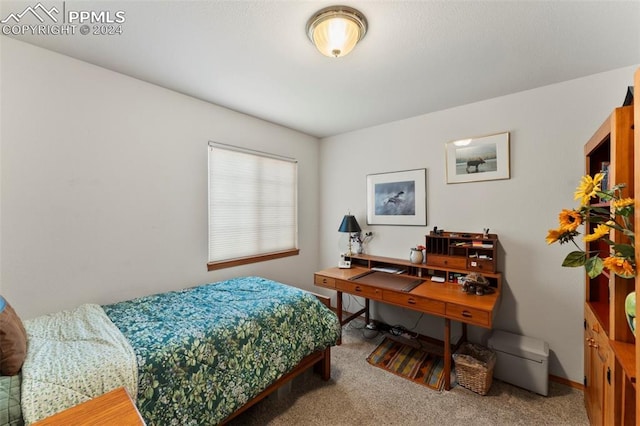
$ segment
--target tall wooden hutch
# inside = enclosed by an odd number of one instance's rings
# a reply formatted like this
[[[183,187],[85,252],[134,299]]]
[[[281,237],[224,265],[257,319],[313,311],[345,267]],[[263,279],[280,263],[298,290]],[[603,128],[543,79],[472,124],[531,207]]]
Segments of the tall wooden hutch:
[[[627,323],[625,312],[625,299],[629,293],[636,290],[637,279],[624,279],[606,271],[592,279],[586,276],[584,364],[585,403],[591,424],[600,425],[636,424],[637,411],[640,406],[637,402],[636,379],[638,369],[636,340]],[[639,149],[634,151],[634,140],[640,140],[638,129],[634,127],[634,104],[615,109],[585,145],[586,173],[592,176],[604,169],[608,169],[608,187],[621,183],[628,184],[623,193],[624,197],[635,197],[638,201],[640,188]],[[610,247],[605,243],[597,241],[587,244],[586,251],[599,251],[601,256],[606,257]],[[625,237],[619,231],[612,231],[610,237],[614,242],[623,242]],[[608,208],[610,203],[592,199],[600,207]],[[638,97],[635,98],[635,120],[638,121]],[[639,87],[640,69],[635,76],[635,86]],[[636,224],[634,229],[638,229],[638,213],[634,219]],[[640,211],[636,201],[636,212]]]
[[[634,151],[634,190],[635,206],[634,229],[640,231],[640,210],[639,206],[640,194],[640,148]],[[634,392],[636,389],[636,378],[640,372],[640,346],[636,340],[635,347],[635,374],[633,382]],[[634,101],[634,123],[640,123],[640,95],[636,94]],[[635,419],[640,420],[640,392],[635,391]],[[636,92],[640,87],[640,68],[635,72],[634,87]],[[634,138],[640,145],[640,126],[634,125]],[[636,294],[640,294],[640,277],[636,274],[635,287]],[[635,258],[640,260],[640,247],[636,243],[635,252]],[[639,310],[636,304],[636,317]]]

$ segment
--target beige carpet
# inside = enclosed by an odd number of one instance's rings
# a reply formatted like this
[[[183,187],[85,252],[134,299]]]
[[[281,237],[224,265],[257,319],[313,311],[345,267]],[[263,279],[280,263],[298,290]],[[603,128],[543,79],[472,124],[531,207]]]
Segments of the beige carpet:
[[[582,392],[550,381],[549,396],[545,397],[507,384],[495,379],[488,394],[483,396],[456,385],[452,390],[439,392],[389,373],[368,363],[366,358],[382,340],[382,336],[366,339],[361,328],[363,324],[355,321],[343,328],[343,343],[332,351],[332,378],[325,383],[316,375],[305,373],[293,381],[290,391],[272,395],[234,420],[232,425],[455,425],[588,425]]]

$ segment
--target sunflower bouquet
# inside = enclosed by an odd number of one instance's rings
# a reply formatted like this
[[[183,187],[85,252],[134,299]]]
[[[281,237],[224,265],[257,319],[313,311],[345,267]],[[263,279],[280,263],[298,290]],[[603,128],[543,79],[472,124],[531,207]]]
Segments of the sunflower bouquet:
[[[624,278],[633,278],[636,274],[635,249],[635,236],[633,228],[634,198],[623,198],[621,190],[627,186],[623,184],[614,185],[611,189],[602,190],[601,185],[605,174],[599,173],[592,177],[587,175],[582,177],[580,184],[575,192],[574,198],[582,203],[578,209],[563,209],[559,215],[559,227],[548,231],[546,239],[548,245],[557,242],[561,244],[572,242],[578,250],[570,252],[563,261],[562,266],[569,267],[584,266],[589,277],[593,278],[601,274],[605,268],[617,275]],[[610,246],[609,257],[603,258],[597,255],[598,251],[592,252],[586,252],[575,242],[575,238],[579,235],[578,228],[587,221],[596,226],[582,238],[585,243],[601,240]],[[610,232],[613,228],[626,236],[626,243],[615,242],[610,239]],[[610,207],[602,207],[588,203],[592,197],[598,197],[610,203]]]

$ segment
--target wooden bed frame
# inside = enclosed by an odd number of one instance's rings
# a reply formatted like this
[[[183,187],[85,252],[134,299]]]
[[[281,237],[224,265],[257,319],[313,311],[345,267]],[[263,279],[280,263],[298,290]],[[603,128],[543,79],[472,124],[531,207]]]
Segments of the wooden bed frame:
[[[309,368],[313,366],[315,372],[319,374],[323,380],[327,381],[330,379],[331,367],[330,363],[331,355],[331,346],[321,351],[317,351],[303,358],[299,364],[293,369],[277,380],[259,394],[244,405],[224,420],[220,425],[224,425],[251,407],[259,402]],[[322,295],[310,292],[320,300],[325,305],[330,308],[330,298]]]

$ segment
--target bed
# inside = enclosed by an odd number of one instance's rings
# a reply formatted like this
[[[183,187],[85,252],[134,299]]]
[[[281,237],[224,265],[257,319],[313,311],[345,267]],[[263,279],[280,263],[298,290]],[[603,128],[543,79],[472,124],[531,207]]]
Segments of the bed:
[[[260,277],[244,277],[136,299],[109,305],[83,305],[75,309],[24,321],[29,343],[26,358],[21,372],[20,401],[24,422],[28,424],[118,387],[124,387],[136,401],[137,408],[148,425],[212,425],[226,422],[302,371],[314,365],[326,381],[330,376],[330,349],[339,339],[340,327],[337,317],[324,303],[311,293]]]

